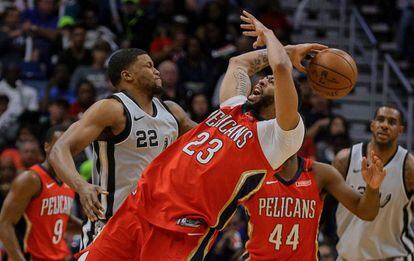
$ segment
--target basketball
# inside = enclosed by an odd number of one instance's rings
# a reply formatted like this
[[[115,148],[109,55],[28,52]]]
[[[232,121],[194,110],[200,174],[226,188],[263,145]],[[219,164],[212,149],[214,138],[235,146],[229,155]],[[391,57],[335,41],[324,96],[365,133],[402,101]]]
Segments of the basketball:
[[[357,80],[358,73],[356,64],[353,58],[347,53],[341,50],[330,48],[317,53],[310,61],[307,69],[308,81],[312,89],[319,95],[328,99],[338,99],[347,95],[353,88]]]

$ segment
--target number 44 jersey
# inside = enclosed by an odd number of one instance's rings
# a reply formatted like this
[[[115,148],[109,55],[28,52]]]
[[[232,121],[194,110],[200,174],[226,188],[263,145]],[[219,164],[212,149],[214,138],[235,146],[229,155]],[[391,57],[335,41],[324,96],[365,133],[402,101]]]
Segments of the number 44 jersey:
[[[315,174],[312,170],[313,160],[298,158],[298,169],[295,176],[289,181],[284,180],[276,174],[267,178],[262,187],[257,193],[243,204],[249,217],[248,235],[249,239],[246,245],[247,250],[243,257],[248,260],[317,260],[317,236],[320,216],[323,208],[323,201],[320,197],[319,193],[319,189],[315,179]]]
[[[192,233],[201,233],[205,235],[201,244],[200,248],[208,248],[214,236],[216,230],[222,229],[233,214],[238,204],[252,195],[259,189],[268,174],[272,174],[274,170],[299,149],[303,141],[304,131],[302,119],[294,130],[285,131],[280,128],[275,119],[267,120],[259,120],[259,116],[251,109],[246,101],[246,97],[236,96],[225,102],[203,122],[180,138],[162,153],[147,167],[138,183],[138,187],[134,198],[137,202],[137,212],[149,222],[156,226],[171,230]]]

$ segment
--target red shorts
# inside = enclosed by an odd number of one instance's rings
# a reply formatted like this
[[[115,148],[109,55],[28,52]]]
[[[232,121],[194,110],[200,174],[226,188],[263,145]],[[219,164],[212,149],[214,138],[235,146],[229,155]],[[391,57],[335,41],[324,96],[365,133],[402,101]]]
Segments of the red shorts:
[[[78,260],[82,261],[123,260],[121,261],[134,260],[185,260],[197,249],[200,242],[202,241],[203,235],[189,235],[186,233],[177,232],[160,228],[151,224],[141,217],[135,211],[135,203],[131,197],[128,197],[122,205],[93,242],[93,243],[79,253],[75,255]]]

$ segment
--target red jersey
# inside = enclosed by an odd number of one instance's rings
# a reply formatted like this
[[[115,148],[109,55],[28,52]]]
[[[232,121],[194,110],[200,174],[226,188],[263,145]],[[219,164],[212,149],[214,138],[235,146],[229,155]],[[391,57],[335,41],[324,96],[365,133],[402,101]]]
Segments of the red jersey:
[[[299,162],[299,168],[294,178],[290,181],[286,181],[275,175],[267,177],[261,189],[252,197],[243,204],[250,218],[249,223],[249,240],[246,245],[246,250],[245,257],[251,260],[317,260],[317,238],[319,221],[323,207],[323,200],[320,198],[319,189],[315,179],[315,174],[312,170],[313,160],[298,158]]]
[[[209,247],[216,231],[223,228],[236,209],[238,203],[249,197],[259,189],[266,176],[298,150],[303,139],[303,125],[301,121],[296,129],[289,131],[282,131],[274,119],[266,121],[259,121],[244,105],[234,107],[226,106],[214,112],[203,122],[180,138],[150,163],[143,173],[136,192],[137,212],[153,225],[174,231],[206,234],[198,249],[193,256],[194,260],[202,259],[204,253]],[[276,157],[277,161],[268,161],[270,151],[277,152]],[[264,146],[271,146],[270,150]]]
[[[40,165],[33,165],[30,169],[38,174],[41,181],[42,189],[40,195],[35,198],[31,201],[26,209],[24,216],[27,224],[27,228],[24,240],[24,251],[30,254],[32,260],[62,260],[70,254],[69,250],[64,239],[71,208],[75,193],[66,184],[59,182],[54,178]]]

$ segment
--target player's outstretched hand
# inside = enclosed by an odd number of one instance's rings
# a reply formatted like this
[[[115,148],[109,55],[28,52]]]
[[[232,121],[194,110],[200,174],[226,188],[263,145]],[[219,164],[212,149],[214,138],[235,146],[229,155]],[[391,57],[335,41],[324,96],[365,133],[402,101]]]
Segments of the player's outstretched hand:
[[[363,178],[367,185],[368,186],[372,189],[378,189],[381,185],[386,175],[386,171],[383,166],[383,163],[380,158],[375,155],[373,151],[371,151],[371,157],[372,163],[368,166],[367,158],[363,156],[362,163],[362,170],[361,170]]]
[[[288,54],[293,66],[299,71],[305,73],[306,73],[306,69],[301,63],[301,62],[309,52],[318,52],[328,48],[328,46],[316,43],[303,43],[305,44],[290,45],[286,46],[286,50]]]
[[[90,220],[93,222],[98,221],[99,218],[104,218],[103,212],[104,210],[98,199],[98,194],[108,195],[108,192],[104,190],[99,186],[87,183],[84,183],[77,191],[79,195],[80,201],[84,211],[84,213],[88,218]]]
[[[256,49],[256,48],[265,46],[265,33],[271,31],[271,30],[266,27],[257,19],[251,14],[246,11],[243,11],[243,15],[240,16],[241,20],[245,22],[245,24],[241,24],[240,26],[244,31],[243,30],[243,35],[252,37],[256,37],[256,41],[253,44],[253,48]]]

